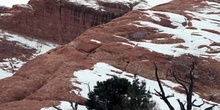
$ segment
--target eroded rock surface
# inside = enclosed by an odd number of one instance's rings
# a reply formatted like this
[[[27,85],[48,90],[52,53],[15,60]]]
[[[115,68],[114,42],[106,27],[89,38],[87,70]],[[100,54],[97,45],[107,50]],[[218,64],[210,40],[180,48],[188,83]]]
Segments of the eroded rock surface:
[[[177,36],[178,34],[166,32],[160,32],[162,31],[154,26],[162,27],[170,30],[182,28],[188,31],[189,29],[196,30],[196,25],[193,29],[193,24],[187,22],[197,18],[191,18],[184,10],[192,11],[191,6],[181,6],[177,7],[177,3],[187,2],[187,0],[180,1],[178,0],[174,0],[173,2],[159,6],[147,11],[140,10],[132,11],[119,18],[113,20],[106,24],[97,26],[89,29],[69,43],[51,50],[45,54],[38,57],[27,63],[12,77],[0,80],[0,108],[7,109],[21,110],[30,107],[29,109],[32,110],[38,109],[44,107],[56,105],[60,101],[71,101],[83,104],[85,98],[81,97],[76,93],[72,91],[77,88],[71,84],[70,79],[74,77],[73,72],[78,70],[89,69],[98,62],[104,62],[127,72],[130,72],[151,79],[155,79],[154,72],[154,65],[155,61],[158,65],[160,76],[160,78],[174,80],[166,74],[168,69],[176,69],[176,70],[180,78],[187,78],[187,73],[192,62],[195,62],[195,91],[205,98],[219,103],[220,81],[220,75],[219,60],[215,56],[219,56],[218,48],[220,47],[215,48],[210,45],[204,44],[208,49],[203,53],[206,55],[202,56],[191,55],[192,53],[174,55],[166,54],[152,50],[153,48],[141,46],[142,41],[143,42],[151,43],[155,45],[159,45],[163,44],[168,45],[175,45],[172,47],[183,49],[179,51],[181,52],[191,48],[183,45],[187,40]],[[173,20],[163,13],[159,13],[160,10],[175,13],[190,19],[185,22],[174,22],[178,24],[173,24]],[[57,17],[57,23],[61,19],[68,19],[69,14],[64,17],[59,15],[59,10],[55,13],[47,10],[41,14],[40,19],[45,22],[50,23],[49,19],[45,18],[50,13]],[[45,7],[45,3],[44,5],[33,0],[28,3],[34,8],[41,7],[42,11]],[[191,1],[190,5],[203,7],[207,5],[203,1],[194,0],[196,1]],[[141,21],[149,22],[155,25],[146,26],[142,22],[136,22]],[[51,27],[57,28],[64,25],[59,24],[51,24]],[[211,47],[215,53],[211,55],[208,52]],[[218,36],[218,33],[209,32],[214,36]],[[54,31],[48,32],[48,34],[55,35]],[[218,41],[212,45],[219,46]],[[156,14],[152,17],[151,15],[154,10]],[[52,7],[46,5],[47,8],[53,10]],[[84,6],[76,9],[84,10]],[[71,6],[74,4],[61,4],[64,5]],[[69,10],[67,9],[61,9],[61,12]],[[40,29],[39,32],[43,35],[47,34],[46,32],[41,33]],[[32,13],[35,11],[27,11],[27,13]],[[69,21],[63,21],[70,25]],[[58,2],[52,1],[55,5]],[[160,20],[154,17],[159,16]],[[81,17],[80,11],[78,11],[80,16]],[[50,2],[46,0],[43,2]],[[209,57],[204,56],[210,55]],[[201,33],[192,33],[197,34]]]
[[[4,11],[5,15],[11,15],[9,16],[1,16],[0,19],[1,25],[0,23],[0,28],[14,32],[41,39],[49,40],[53,42],[62,43],[60,44],[66,43],[71,41],[78,36],[87,29],[94,26],[101,24],[106,23],[115,18],[121,16],[130,10],[132,10],[128,6],[121,4],[106,3],[104,2],[99,4],[104,8],[102,9],[95,9],[91,7],[88,7],[82,4],[78,4],[73,2],[69,2],[68,0],[30,0],[28,4],[19,5],[15,5],[9,10],[5,11],[4,7],[2,7],[0,12]]]

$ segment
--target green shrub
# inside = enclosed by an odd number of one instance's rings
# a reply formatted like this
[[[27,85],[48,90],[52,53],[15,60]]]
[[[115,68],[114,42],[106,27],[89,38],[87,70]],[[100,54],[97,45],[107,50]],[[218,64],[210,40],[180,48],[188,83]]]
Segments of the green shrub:
[[[150,100],[151,96],[149,90],[147,93],[146,88],[146,83],[142,81],[140,83],[138,79],[134,79],[132,83],[127,80],[128,79],[122,78],[114,77],[112,78],[102,82],[97,82],[97,85],[93,88],[95,89],[88,94],[89,99],[87,100],[86,105],[89,110],[150,110],[149,108]]]

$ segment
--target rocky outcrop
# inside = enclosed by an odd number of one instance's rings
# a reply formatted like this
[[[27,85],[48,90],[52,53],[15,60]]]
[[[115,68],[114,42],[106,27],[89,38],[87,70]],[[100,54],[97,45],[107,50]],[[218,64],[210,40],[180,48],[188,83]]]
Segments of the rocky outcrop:
[[[164,26],[168,29],[176,28],[171,22],[168,17],[160,13],[156,13],[161,17],[161,21],[156,21],[155,19],[144,15],[149,15],[144,12],[136,10],[137,11],[132,11],[119,18],[113,20],[106,24],[97,26],[89,29],[69,43],[51,50],[45,54],[37,57],[27,63],[12,77],[0,80],[0,108],[20,110],[28,108],[31,110],[36,110],[42,107],[52,106],[57,104],[60,100],[77,102],[82,105],[85,100],[85,98],[79,96],[75,93],[71,91],[77,88],[71,84],[70,79],[74,77],[73,72],[78,70],[89,69],[98,62],[105,62],[124,71],[133,73],[151,79],[155,79],[154,72],[154,65],[155,61],[158,65],[160,76],[160,78],[174,80],[167,75],[167,70],[174,68],[177,72],[179,77],[183,78],[187,78],[187,73],[189,69],[191,62],[195,62],[195,91],[205,98],[213,101],[220,102],[219,96],[220,90],[220,67],[219,69],[220,62],[214,59],[199,57],[187,54],[176,57],[171,55],[162,54],[139,46],[133,42],[139,42],[150,41],[156,44],[168,44],[183,43],[184,39],[175,39],[170,37],[173,35],[166,33],[158,33],[161,31],[155,27],[145,26],[136,26],[141,23],[131,24],[137,21],[147,21],[152,23],[156,23],[161,26]],[[45,4],[43,5],[37,1],[33,0],[28,3],[32,6],[22,11],[28,14],[27,18],[32,18],[35,14],[39,16],[39,18],[35,18],[33,27],[44,26],[35,19],[38,19],[52,28],[50,31],[37,30],[41,33],[54,35],[57,33],[53,30],[59,30],[57,26],[68,29],[73,29],[77,27],[72,27],[68,24],[75,23],[80,32],[81,27],[76,23],[85,23],[85,26],[92,26],[101,23],[104,19],[113,17],[108,12],[103,19],[99,19],[99,13],[94,10],[88,10],[83,6],[77,8],[72,6],[76,4],[62,3],[59,5],[67,7],[59,10],[52,6],[58,5],[57,2],[53,1],[53,5],[49,6]],[[179,2],[181,1],[175,0],[170,4],[162,5],[157,9],[165,9],[169,11],[173,8],[177,8],[174,2]],[[81,10],[87,10],[85,14],[87,18],[94,18],[92,19],[80,19],[84,17]],[[59,38],[65,41],[71,40],[68,38],[57,37],[53,40],[58,40]],[[48,20],[49,15],[53,16],[58,19],[53,19],[53,21]],[[15,13],[14,17],[18,17],[18,12],[12,10],[9,11]],[[62,13],[70,13],[75,12],[64,16],[58,16]],[[59,32],[67,32],[63,35],[68,34],[67,30],[60,30]],[[97,16],[90,15],[89,13],[96,13]],[[180,7],[183,10],[190,7]],[[29,24],[31,19],[26,19]],[[181,48],[187,49],[187,47],[182,46]],[[186,26],[187,22],[181,25]],[[17,10],[20,8],[13,6]],[[46,0],[43,2],[52,2]],[[33,29],[34,34],[37,31]],[[55,13],[55,9],[59,14]],[[51,39],[48,35],[47,39]],[[180,12],[178,9],[176,13]],[[71,19],[74,21],[67,21]],[[33,9],[35,11],[29,11]],[[35,10],[41,10],[39,12]],[[44,30],[46,27],[42,27]],[[69,15],[76,14],[73,16]]]
[[[11,14],[13,15],[5,17],[0,17],[0,28],[10,31],[41,39],[47,40],[63,44],[71,41],[78,36],[87,29],[94,26],[101,24],[106,23],[115,18],[121,16],[131,9],[127,6],[122,4],[104,3],[99,3],[103,9],[97,9],[83,5],[70,2],[66,0],[30,0],[28,5],[15,5],[9,10],[5,13]]]
[[[0,13],[2,13],[6,12],[9,8],[2,6],[0,6]]]

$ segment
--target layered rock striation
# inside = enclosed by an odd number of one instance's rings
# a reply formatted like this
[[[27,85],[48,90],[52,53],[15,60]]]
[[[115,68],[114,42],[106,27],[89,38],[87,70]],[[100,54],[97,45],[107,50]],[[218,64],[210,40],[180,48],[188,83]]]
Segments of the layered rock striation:
[[[11,9],[7,10],[1,7],[2,13],[4,9],[5,16],[2,15],[0,18],[0,28],[3,29],[14,32],[19,33],[24,35],[59,43],[63,44],[71,41],[78,36],[87,29],[94,26],[101,24],[106,23],[113,19],[123,15],[131,9],[131,8],[127,6],[122,4],[118,4],[101,2],[97,5],[103,8],[98,9],[81,4],[76,3],[66,0],[30,0],[28,4],[18,5],[14,5]]]

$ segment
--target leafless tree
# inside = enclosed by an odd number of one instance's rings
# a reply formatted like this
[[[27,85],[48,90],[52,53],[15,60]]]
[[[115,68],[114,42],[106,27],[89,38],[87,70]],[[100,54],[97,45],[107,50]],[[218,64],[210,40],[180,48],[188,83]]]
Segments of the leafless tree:
[[[199,105],[197,105],[195,104],[196,100],[197,99],[193,100],[192,100],[194,84],[194,72],[193,74],[195,63],[193,62],[191,66],[191,68],[189,74],[189,82],[188,80],[184,80],[180,78],[177,76],[175,71],[171,71],[171,69],[169,72],[178,84],[179,84],[183,87],[184,91],[184,92],[186,95],[186,102],[187,103],[185,103],[181,102],[178,98],[177,101],[179,104],[181,110],[192,110],[193,105],[195,107],[200,107],[205,104],[204,100],[203,103]],[[158,83],[160,90],[160,92],[156,90],[154,91],[156,91],[156,95],[158,96],[166,103],[170,110],[175,110],[174,108],[168,100],[168,98],[173,97],[175,96],[173,95],[167,95],[167,97],[165,93],[159,77],[158,74],[158,69],[156,64],[154,64],[155,68],[155,73],[156,79]],[[205,109],[206,110],[210,110],[217,105],[213,104],[209,104],[211,105],[212,105],[212,106]],[[186,104],[186,108],[185,109],[185,104]]]
[[[155,68],[155,73],[156,79],[157,81],[161,92],[160,92],[155,89],[156,93],[156,95],[157,95],[166,103],[170,110],[176,110],[174,108],[168,100],[168,98],[172,97],[175,95],[170,95],[166,96],[166,95],[163,88],[160,80],[158,74],[158,69],[156,65],[157,64],[154,64]]]
[[[72,109],[73,110],[77,110],[78,108],[78,103],[74,103],[76,104],[74,106],[73,102],[69,101],[70,105]],[[55,108],[57,110],[64,110],[56,106],[53,106],[53,108]]]

